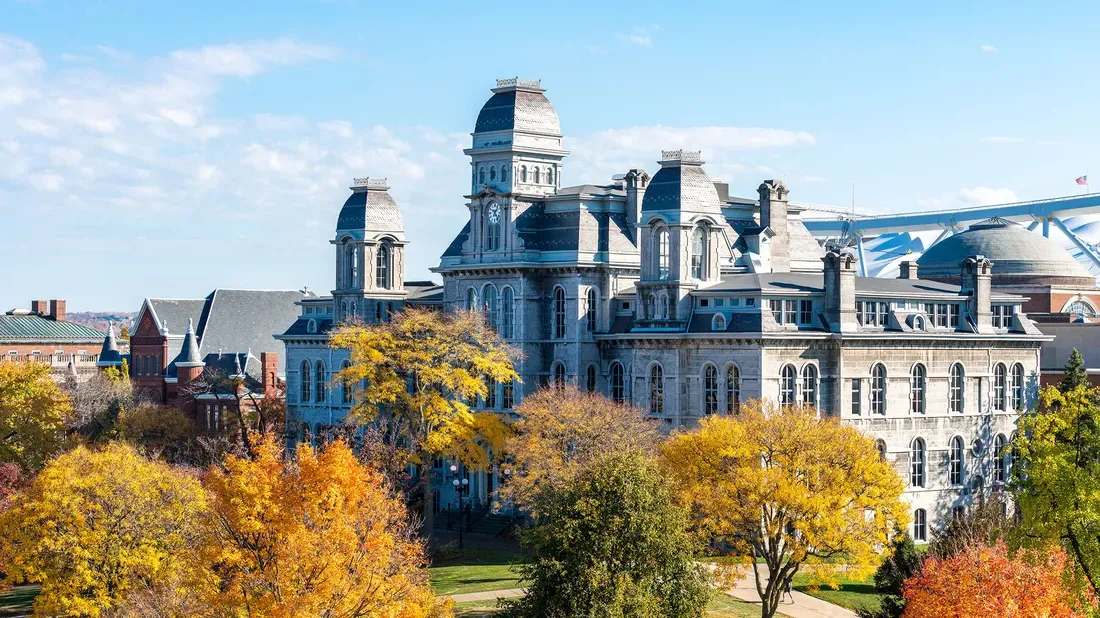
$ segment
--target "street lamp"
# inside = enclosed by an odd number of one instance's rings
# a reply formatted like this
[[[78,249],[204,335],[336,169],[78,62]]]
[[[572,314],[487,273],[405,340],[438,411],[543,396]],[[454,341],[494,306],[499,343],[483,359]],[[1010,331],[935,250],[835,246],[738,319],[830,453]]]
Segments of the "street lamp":
[[[452,484],[459,500],[459,550],[464,549],[464,536],[463,523],[464,507],[463,496],[469,492],[469,481],[465,478],[458,479],[458,466],[453,464],[449,467],[453,477]]]

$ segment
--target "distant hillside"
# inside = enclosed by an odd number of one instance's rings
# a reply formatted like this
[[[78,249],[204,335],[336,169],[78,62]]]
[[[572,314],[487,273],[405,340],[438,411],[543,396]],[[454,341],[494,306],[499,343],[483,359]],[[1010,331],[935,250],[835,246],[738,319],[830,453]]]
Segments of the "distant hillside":
[[[83,325],[106,333],[108,323],[114,323],[117,334],[119,328],[123,327],[132,328],[132,323],[135,316],[135,312],[69,312],[66,317],[67,321]]]

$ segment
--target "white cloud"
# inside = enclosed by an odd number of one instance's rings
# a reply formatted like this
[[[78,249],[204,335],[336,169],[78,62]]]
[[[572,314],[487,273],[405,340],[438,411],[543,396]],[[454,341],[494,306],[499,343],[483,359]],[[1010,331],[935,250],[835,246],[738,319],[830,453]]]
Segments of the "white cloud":
[[[329,122],[318,123],[318,127],[322,129],[333,133],[342,138],[350,138],[354,136],[355,132],[351,123],[346,121],[333,121]]]
[[[49,157],[52,162],[59,165],[75,166],[79,164],[83,157],[81,151],[75,148],[67,147],[56,147],[49,150]]]
[[[197,123],[197,118],[196,114],[188,110],[174,109],[162,109],[158,111],[161,116],[178,125],[184,127],[194,127]]]
[[[989,44],[982,44],[980,47],[980,51],[988,53],[995,53],[999,51],[997,47]]]
[[[649,26],[645,27],[635,27],[628,33],[617,33],[616,36],[619,40],[632,45],[644,47],[652,47],[654,43],[653,34],[661,28],[656,23]]]
[[[15,121],[16,126],[25,131],[34,134],[46,137],[52,137],[57,135],[58,131],[56,127],[34,118],[17,118]]]
[[[991,205],[1011,203],[1019,201],[1015,191],[1005,188],[992,188],[980,186],[971,188],[964,188],[960,190],[960,194],[963,200],[969,204],[974,205]]]
[[[244,77],[250,77],[274,66],[297,64],[308,61],[329,59],[335,56],[335,49],[327,46],[300,43],[289,39],[279,39],[271,41],[256,41],[252,43],[208,46],[193,50],[182,50],[171,53],[171,59],[185,69],[205,74]]]
[[[44,192],[55,192],[60,191],[64,182],[63,176],[50,172],[36,173],[28,175],[29,181],[36,190]]]

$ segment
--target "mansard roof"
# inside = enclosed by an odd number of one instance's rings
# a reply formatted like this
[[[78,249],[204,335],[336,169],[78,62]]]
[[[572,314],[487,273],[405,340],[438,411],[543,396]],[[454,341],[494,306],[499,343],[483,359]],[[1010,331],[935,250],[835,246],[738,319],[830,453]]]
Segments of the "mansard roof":
[[[643,198],[642,209],[644,213],[698,213],[714,215],[718,220],[725,220],[721,213],[722,203],[714,183],[702,168],[702,161],[698,152],[675,151],[663,151],[662,156],[661,167],[649,182]]]
[[[403,239],[404,230],[403,219],[398,205],[388,191],[389,187],[385,179],[363,178],[355,178],[351,187],[352,193],[346,201],[340,211],[336,228],[337,234],[358,232],[391,233]]]
[[[104,333],[82,325],[65,321],[57,321],[35,314],[0,314],[0,342],[14,342],[59,341],[81,343],[96,343],[103,339]]]
[[[557,113],[544,94],[538,81],[516,79],[498,80],[493,96],[485,103],[479,113],[474,129],[475,133],[498,131],[518,131],[557,135],[562,134]]]

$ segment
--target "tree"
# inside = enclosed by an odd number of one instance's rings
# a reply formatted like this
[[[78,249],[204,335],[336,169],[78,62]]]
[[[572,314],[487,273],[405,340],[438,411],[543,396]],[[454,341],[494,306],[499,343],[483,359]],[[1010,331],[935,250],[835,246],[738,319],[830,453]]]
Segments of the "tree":
[[[435,456],[450,456],[472,467],[488,466],[487,450],[499,454],[509,432],[500,417],[491,413],[474,413],[469,404],[487,396],[489,384],[511,384],[519,380],[511,360],[516,352],[505,344],[478,312],[442,312],[410,307],[394,315],[392,321],[374,325],[351,325],[343,327],[334,334],[331,345],[350,350],[350,366],[340,371],[336,379],[347,385],[366,384],[356,392],[352,416],[363,423],[372,423],[381,416],[393,418],[406,462],[418,466],[417,490],[421,498],[424,530],[432,528],[432,505],[429,499],[431,479],[424,466]]]
[[[1020,460],[1013,467],[1012,481],[1017,504],[1024,517],[1020,527],[1020,538],[1027,544],[1058,542],[1066,548],[1092,590],[1096,591],[1100,569],[1100,405],[1100,389],[1079,385],[1065,393],[1051,386],[1040,391],[1038,409],[1020,417],[1013,447]]]
[[[0,362],[0,463],[13,462],[28,470],[38,469],[52,456],[62,450],[66,444],[64,431],[72,412],[70,400],[52,378],[49,366],[43,363],[23,362]]]
[[[670,482],[653,459],[637,454],[614,452],[597,457],[562,486],[538,493],[538,515],[533,526],[521,532],[521,543],[531,551],[531,562],[520,568],[527,585],[526,596],[506,604],[505,615],[519,618],[594,616],[619,616],[625,618],[682,618],[702,616],[710,595],[704,570],[694,562],[696,543],[686,530],[690,522],[687,512],[676,504]]]
[[[911,537],[906,533],[901,533],[895,537],[891,551],[876,571],[873,579],[876,591],[882,596],[881,607],[878,612],[866,611],[859,611],[860,618],[899,618],[903,613],[906,600],[902,597],[904,581],[920,573],[921,566],[924,558],[917,549]]]
[[[234,449],[241,451],[250,457],[254,455],[254,445],[267,437],[279,442],[285,438],[286,420],[285,389],[279,386],[262,391],[253,378],[241,371],[237,371],[230,375],[217,366],[208,366],[198,379],[188,384],[185,391],[190,395],[213,394],[221,401],[227,402],[226,408],[232,419],[224,435],[227,442],[220,445],[208,445],[208,450],[224,453]]]
[[[889,546],[891,533],[907,526],[907,510],[900,498],[903,488],[898,474],[880,456],[872,440],[834,418],[821,419],[813,408],[764,406],[761,402],[748,402],[737,417],[707,417],[695,431],[675,434],[661,449],[677,479],[682,499],[695,509],[702,531],[726,541],[741,558],[752,563],[764,618],[773,617],[783,590],[800,570],[807,569],[816,581],[835,586],[841,567],[849,577],[868,577],[881,560],[878,549]],[[847,564],[846,568],[834,563],[841,557]],[[751,558],[755,556],[763,559],[763,566]]]
[[[1068,393],[1079,386],[1089,386],[1086,370],[1084,368],[1084,361],[1080,352],[1075,348],[1073,348],[1064,370],[1064,374],[1058,386],[1059,390],[1064,393]]]
[[[118,437],[118,421],[123,412],[133,407],[135,402],[132,386],[128,378],[123,376],[117,369],[112,367],[107,371],[97,373],[85,381],[69,380],[64,387],[72,402],[73,412],[66,427],[69,432],[91,443],[110,441]]]
[[[997,541],[992,547],[980,544],[972,545],[959,554],[947,559],[931,558],[925,561],[921,575],[905,581],[904,592],[906,603],[904,618],[940,618],[947,615],[956,618],[986,618],[991,616],[1061,618],[1074,618],[1085,615],[1075,611],[1068,601],[1071,596],[1064,586],[1067,555],[1062,551],[1046,552],[1039,550],[1023,551],[1011,558],[1003,541]]]
[[[115,609],[130,592],[178,578],[182,572],[182,555],[196,545],[205,509],[205,496],[197,479],[161,463],[144,459],[131,446],[115,443],[95,452],[82,446],[51,460],[26,489],[14,495],[10,509],[0,515],[0,563],[4,564],[11,582],[41,582],[41,593],[34,602],[35,616],[101,616]]]
[[[951,519],[945,527],[934,529],[932,540],[927,547],[929,556],[945,559],[955,555],[976,544],[992,546],[999,540],[1007,540],[1013,529],[1014,523],[1008,515],[1007,500],[1003,495],[995,494],[982,500],[967,512]]]
[[[511,499],[518,506],[530,512],[536,512],[536,497],[539,491],[561,487],[599,455],[613,451],[634,451],[655,455],[659,437],[654,423],[640,408],[617,404],[599,394],[583,393],[574,388],[546,388],[526,400],[515,410],[520,419],[515,426],[516,434],[507,440],[505,451],[512,460],[512,476],[501,489],[501,499]]]
[[[449,615],[449,606],[438,604],[427,579],[423,547],[408,529],[403,504],[386,491],[380,474],[360,464],[342,440],[332,443],[320,454],[304,443],[298,447],[296,461],[280,461],[281,448],[269,438],[257,444],[252,458],[229,455],[223,468],[212,468],[203,482],[211,494],[213,515],[209,534],[201,548],[194,553],[198,568],[208,568],[213,580],[204,603],[219,615],[253,618],[312,618],[320,615],[359,618],[386,616],[409,618]]]
[[[184,461],[186,454],[191,451],[196,435],[195,425],[191,418],[175,407],[147,404],[143,404],[123,412],[118,420],[118,433],[121,438],[143,448],[150,456],[161,457],[170,462],[177,463]]]

